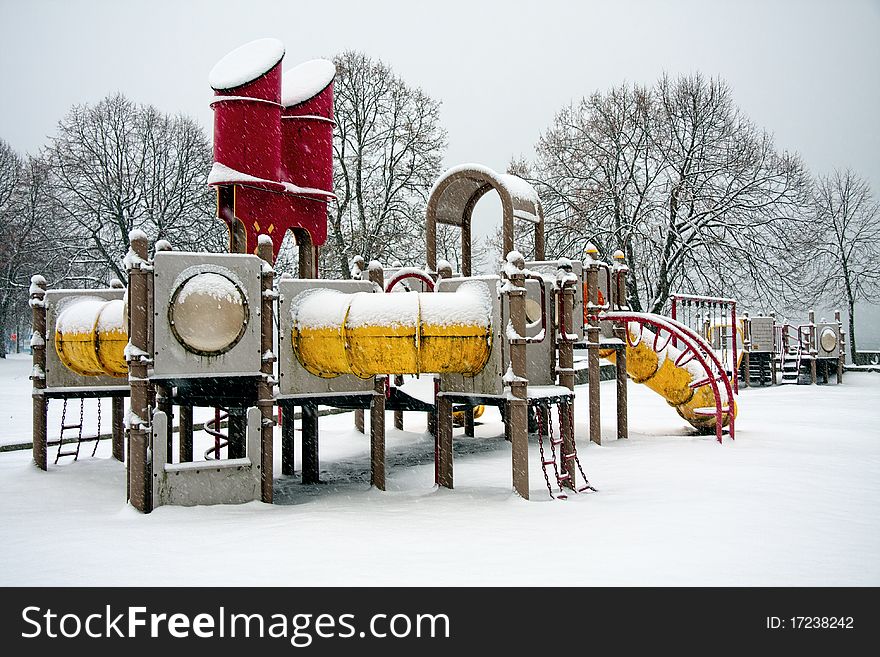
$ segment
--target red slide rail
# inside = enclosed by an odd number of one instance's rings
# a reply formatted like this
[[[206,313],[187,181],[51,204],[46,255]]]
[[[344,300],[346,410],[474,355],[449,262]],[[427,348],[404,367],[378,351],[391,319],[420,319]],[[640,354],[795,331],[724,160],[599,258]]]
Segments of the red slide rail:
[[[723,419],[726,412],[729,417],[728,431],[731,439],[735,439],[735,428],[734,391],[724,365],[717,356],[709,343],[691,328],[672,319],[658,315],[625,311],[603,312],[598,319],[616,322],[634,323],[651,328],[655,332],[653,349],[659,352],[666,348],[671,340],[680,341],[682,352],[675,360],[675,366],[682,366],[694,359],[701,365],[706,373],[705,377],[690,384],[693,389],[707,384],[711,386],[715,403],[714,415],[717,441],[722,442]],[[723,386],[727,399],[727,407],[723,407],[719,384]],[[631,346],[636,346],[638,342],[631,342],[631,334],[627,326],[626,336]],[[660,343],[660,335],[664,331],[668,336],[664,342]],[[638,338],[641,340],[641,330]]]

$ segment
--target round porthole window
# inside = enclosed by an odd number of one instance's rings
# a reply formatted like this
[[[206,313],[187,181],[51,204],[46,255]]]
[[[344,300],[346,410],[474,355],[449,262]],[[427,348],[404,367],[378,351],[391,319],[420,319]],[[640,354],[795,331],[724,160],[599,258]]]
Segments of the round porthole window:
[[[525,307],[526,321],[528,326],[531,327],[538,325],[541,321],[542,316],[541,305],[531,298],[525,298]]]
[[[819,341],[822,349],[826,352],[832,352],[837,346],[837,336],[836,331],[829,327],[825,327],[821,332]]]
[[[214,356],[228,352],[240,340],[247,326],[249,315],[246,298],[242,290],[231,278],[215,272],[201,272],[186,279],[174,290],[168,312],[171,329],[176,339],[189,351],[199,355]]]

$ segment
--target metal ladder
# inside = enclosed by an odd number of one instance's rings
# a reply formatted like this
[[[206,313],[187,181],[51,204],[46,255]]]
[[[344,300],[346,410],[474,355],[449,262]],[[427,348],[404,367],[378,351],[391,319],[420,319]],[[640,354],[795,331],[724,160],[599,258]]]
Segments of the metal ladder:
[[[82,444],[86,442],[95,442],[91,455],[95,456],[100,439],[101,431],[101,400],[98,398],[97,417],[97,429],[95,435],[83,436],[84,419],[84,399],[80,397],[79,421],[75,423],[67,423],[67,411],[68,397],[63,397],[63,404],[60,435],[58,439],[53,441],[47,441],[47,446],[58,446],[54,462],[56,465],[61,457],[73,456],[74,461],[78,460]],[[65,442],[65,431],[77,430],[75,448],[66,450],[62,449],[65,444],[72,444],[72,440]]]
[[[535,409],[540,457],[545,484],[552,499],[567,499],[569,492],[582,493],[588,491],[595,492],[596,490],[589,482],[581,465],[578,456],[574,436],[572,436],[572,452],[568,454],[563,453],[563,442],[561,426],[558,438],[553,433],[552,404],[538,404]],[[584,486],[576,487],[572,481],[566,466],[573,460],[584,481]],[[551,455],[549,459],[546,455],[544,444],[544,408],[547,412],[548,422],[548,432],[546,436],[549,440]],[[555,495],[549,478],[548,467],[552,467],[558,490]],[[563,467],[560,467],[560,463],[557,457],[557,446],[560,454]],[[561,420],[561,409],[557,409],[557,413]]]

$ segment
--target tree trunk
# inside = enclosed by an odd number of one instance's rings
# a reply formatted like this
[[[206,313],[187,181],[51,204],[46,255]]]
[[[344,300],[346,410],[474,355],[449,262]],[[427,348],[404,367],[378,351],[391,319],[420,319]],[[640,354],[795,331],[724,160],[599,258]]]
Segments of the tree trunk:
[[[856,353],[855,319],[854,308],[854,303],[849,300],[848,305],[849,335],[850,353],[851,362],[854,364],[858,364]]]

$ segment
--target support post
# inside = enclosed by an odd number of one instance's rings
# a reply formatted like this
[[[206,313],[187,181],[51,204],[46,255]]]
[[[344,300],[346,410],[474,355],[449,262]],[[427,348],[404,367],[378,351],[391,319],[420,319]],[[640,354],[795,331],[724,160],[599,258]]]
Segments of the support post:
[[[385,396],[386,376],[375,376],[374,381],[374,392],[372,396],[370,409],[371,429],[370,439],[371,443],[371,485],[380,490],[386,490],[385,477]]]
[[[512,469],[513,489],[524,499],[529,499],[528,432],[528,391],[526,343],[523,337],[509,339],[510,365],[514,377],[508,384],[512,395],[507,404],[506,420],[512,445]],[[508,275],[511,285],[508,292],[510,320],[514,335],[524,336],[526,332],[524,260],[521,255],[509,252],[506,257],[508,266],[512,265],[516,269]],[[512,243],[512,234],[509,238]]]
[[[46,281],[42,275],[34,275],[31,279],[29,295],[32,312],[32,402],[33,442],[32,455],[35,465],[42,470],[47,470],[47,399],[44,392],[46,385],[46,375],[45,371],[46,359],[46,307],[45,303]]]
[[[811,357],[810,364],[810,374],[811,384],[816,385],[817,383],[817,365],[816,358],[818,354],[816,338],[815,315],[814,310],[810,310],[808,315],[810,327],[809,330],[809,352]]]
[[[279,407],[279,412],[281,416],[281,457],[282,475],[289,476],[293,475],[295,470],[295,413],[293,405],[285,404],[283,408]]]
[[[117,396],[111,399],[111,431],[112,457],[119,462],[125,462],[124,436],[125,431],[123,418],[124,416],[124,398]]]
[[[437,448],[436,452],[437,464],[437,482],[440,487],[453,489],[453,443],[452,420],[452,402],[441,392],[436,398],[435,414]]]
[[[841,312],[837,309],[834,314],[835,321],[838,327],[838,347],[839,351],[836,370],[836,383],[841,384],[843,381],[843,375],[845,363],[844,333],[841,318]]]
[[[576,282],[570,270],[562,269],[557,272],[558,306],[560,310],[559,335],[557,339],[559,373],[558,384],[573,392],[575,383],[573,343],[567,335],[573,332],[574,322],[573,311],[575,292],[573,286]],[[573,404],[564,403],[559,405],[560,432],[562,441],[563,455],[561,462],[565,473],[569,475],[565,485],[576,490],[576,466],[573,459],[565,459],[564,454],[575,454]],[[551,415],[548,422],[553,420]]]
[[[587,288],[588,294],[584,301],[587,305],[587,318],[588,380],[589,436],[591,441],[601,445],[600,402],[600,372],[599,357],[600,335],[599,320],[598,281],[599,267],[590,253],[586,268]]]
[[[179,463],[193,462],[193,407],[190,405],[181,405],[179,408]]]
[[[628,439],[628,391],[627,358],[628,330],[625,322],[619,322],[614,325],[613,334],[622,343],[617,347],[616,362],[616,391],[617,413],[617,439]],[[614,254],[615,288],[613,300],[615,310],[629,310],[627,294],[626,279],[628,268],[625,264],[623,251],[617,250]]]
[[[148,450],[151,439],[151,388],[148,378],[148,367],[143,358],[137,356],[128,361],[131,392],[131,419],[129,423],[129,452],[127,464],[129,502],[137,509],[145,513],[151,512],[151,465],[148,459]],[[148,238],[142,231],[136,230],[129,233],[130,255],[126,260],[129,271],[129,297],[128,301],[130,334],[130,343],[136,353],[154,354],[148,328],[151,297],[152,269],[143,265],[148,264]]]
[[[319,484],[319,433],[317,404],[307,404],[302,407],[302,443],[301,447],[302,453],[301,457],[302,465],[302,483],[307,484]]]
[[[742,319],[743,325],[743,352],[742,357],[743,387],[750,388],[750,360],[751,338],[751,327],[749,313],[745,312]],[[763,385],[763,366],[762,366],[760,378],[761,385]],[[736,336],[735,326],[733,338],[735,344]]]
[[[261,500],[266,503],[273,503],[274,455],[274,403],[273,386],[275,382],[273,374],[276,358],[272,350],[274,333],[273,306],[274,253],[272,240],[269,236],[261,234],[258,238],[257,255],[264,261],[261,268],[261,297],[259,301],[261,316],[261,374],[257,388],[257,406],[261,413]],[[229,419],[230,457],[232,457],[233,417],[235,409],[230,409]],[[246,431],[246,420],[244,409],[241,409],[241,429]],[[241,457],[246,450],[241,449]]]
[[[403,421],[403,410],[394,410],[394,427],[399,430],[403,430],[404,426]],[[399,387],[403,385],[403,377],[399,375],[395,375],[394,380],[394,386]]]

